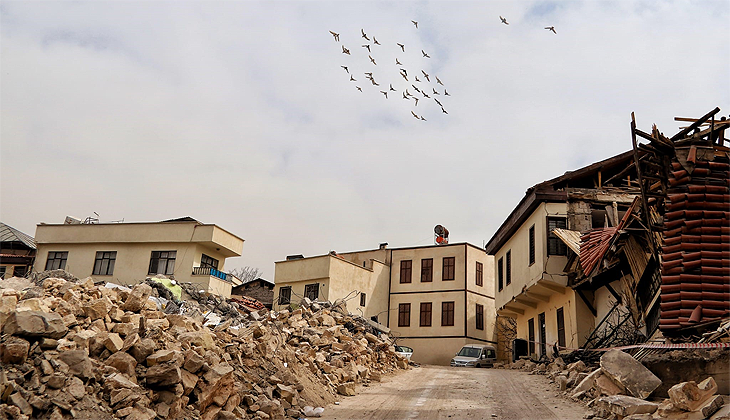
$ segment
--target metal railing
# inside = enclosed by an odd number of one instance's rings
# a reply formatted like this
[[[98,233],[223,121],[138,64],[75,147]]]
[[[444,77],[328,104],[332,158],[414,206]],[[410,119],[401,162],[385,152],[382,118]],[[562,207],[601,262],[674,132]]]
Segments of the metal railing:
[[[223,272],[215,268],[211,267],[193,267],[193,275],[207,275],[215,277],[223,280],[228,282],[232,282],[234,276],[228,273]]]

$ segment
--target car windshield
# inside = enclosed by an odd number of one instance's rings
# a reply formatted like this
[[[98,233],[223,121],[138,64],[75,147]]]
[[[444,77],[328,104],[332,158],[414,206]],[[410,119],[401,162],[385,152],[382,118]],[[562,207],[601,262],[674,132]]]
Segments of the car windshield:
[[[481,348],[463,347],[458,354],[458,356],[462,356],[469,357],[478,358],[481,352]]]
[[[410,348],[405,346],[396,346],[396,351],[401,352],[411,353],[414,351]]]

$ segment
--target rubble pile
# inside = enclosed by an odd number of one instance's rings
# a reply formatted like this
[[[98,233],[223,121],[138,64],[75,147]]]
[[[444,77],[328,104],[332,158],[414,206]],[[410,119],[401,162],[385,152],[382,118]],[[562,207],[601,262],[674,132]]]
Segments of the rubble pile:
[[[669,398],[663,400],[649,399],[653,392],[662,385],[662,381],[641,363],[628,354],[620,350],[611,350],[600,356],[600,366],[591,369],[581,360],[566,365],[560,356],[550,362],[536,363],[528,359],[521,359],[512,364],[510,368],[525,370],[533,374],[546,374],[565,396],[586,402],[593,410],[585,417],[589,419],[634,420],[668,419],[673,420],[730,419],[730,399],[722,395],[717,395],[717,385],[712,377],[708,377],[698,383],[691,381],[678,383],[668,390]]]
[[[354,395],[356,385],[380,380],[383,374],[408,367],[407,361],[396,353],[388,338],[373,335],[363,322],[346,312],[341,306],[304,300],[297,310],[231,316],[211,328],[205,326],[203,314],[165,313],[151,297],[152,288],[143,282],[128,290],[95,285],[91,277],[77,282],[51,277],[42,280],[41,293],[6,289],[0,289],[0,419],[111,419],[140,420],[184,418],[210,420],[292,418],[322,413],[321,407],[332,402],[340,395]],[[214,299],[197,305],[215,305],[224,314],[223,303]]]

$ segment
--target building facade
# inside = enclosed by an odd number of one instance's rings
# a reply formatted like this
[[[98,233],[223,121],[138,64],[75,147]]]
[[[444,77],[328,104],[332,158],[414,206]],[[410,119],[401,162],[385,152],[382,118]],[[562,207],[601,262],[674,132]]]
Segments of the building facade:
[[[91,276],[95,279],[126,285],[135,284],[152,275],[162,274],[182,282],[189,282],[199,285],[201,290],[227,297],[231,294],[233,277],[224,272],[225,258],[240,256],[244,240],[213,224],[205,224],[189,218],[158,222],[134,223],[54,224],[38,224],[36,231],[38,249],[34,270],[39,271],[54,269],[63,269],[81,278]]]
[[[340,254],[336,253],[308,258],[292,257],[285,261],[277,262],[275,271],[274,310],[305,297],[334,301],[344,299],[350,313],[359,314],[387,326],[398,344],[414,348],[413,360],[422,363],[446,365],[465,343],[495,343],[494,328],[495,319],[493,261],[482,249],[466,243],[390,249],[383,243],[378,249]]]
[[[34,238],[12,227],[0,222],[0,278],[7,278],[15,276],[19,277],[23,277],[32,269],[36,253],[36,244]]]

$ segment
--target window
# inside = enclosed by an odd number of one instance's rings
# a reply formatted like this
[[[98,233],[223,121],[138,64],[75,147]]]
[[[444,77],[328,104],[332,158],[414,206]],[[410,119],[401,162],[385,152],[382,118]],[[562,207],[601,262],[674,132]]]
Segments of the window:
[[[94,265],[92,275],[111,275],[113,274],[116,256],[116,251],[97,251]]]
[[[567,226],[566,218],[556,217],[548,217],[547,220],[548,229],[547,236],[547,244],[548,256],[553,255],[567,255],[567,247],[552,231],[557,228],[565,229]]]
[[[477,304],[476,305],[476,329],[480,330],[484,330],[484,309],[483,305]]]
[[[305,285],[305,297],[308,298],[313,301],[318,298],[319,286],[318,282],[313,284],[311,284]]]
[[[530,318],[528,321],[528,340],[529,354],[531,355],[535,353],[535,337],[534,318]]]
[[[52,251],[48,253],[45,269],[46,270],[61,269],[65,269],[66,263],[68,256],[68,251],[61,252],[57,251]]]
[[[366,295],[365,293],[361,293],[360,298],[360,306],[363,306],[363,308],[366,304]]]
[[[476,285],[479,286],[483,286],[483,264],[480,262],[476,262]]]
[[[511,250],[508,250],[506,254],[506,285],[510,285],[511,283]]]
[[[218,260],[204,254],[202,254],[200,266],[203,267],[207,267],[211,268],[218,269],[218,265],[219,261]]]
[[[432,326],[432,302],[421,302],[420,305],[420,321],[419,325],[422,327],[428,327]]]
[[[529,265],[531,265],[535,263],[535,227],[536,226],[532,225],[529,230]]]
[[[176,251],[152,251],[151,259],[148,274],[161,274],[170,275],[174,274],[174,270],[176,254]]]
[[[498,260],[498,289],[500,292],[503,288],[504,273],[503,266],[503,257]]]
[[[557,326],[558,342],[558,346],[565,347],[565,335],[564,316],[563,307],[557,309]]]
[[[400,262],[400,283],[411,283],[412,264],[412,260],[404,260]]]
[[[421,282],[432,282],[433,278],[433,259],[429,258],[430,259],[421,259]]]
[[[410,327],[410,303],[401,303],[399,304],[398,327]]]
[[[283,305],[287,305],[291,303],[291,298],[292,290],[291,286],[286,286],[288,287],[283,287],[280,289],[279,300],[279,304]]]
[[[442,302],[442,319],[441,326],[454,326],[454,302]]]
[[[442,281],[450,281],[455,279],[454,273],[455,269],[455,257],[443,257],[443,262]]]
[[[540,331],[540,342],[541,356],[546,356],[546,331],[545,316],[545,312],[538,314],[538,320]]]

